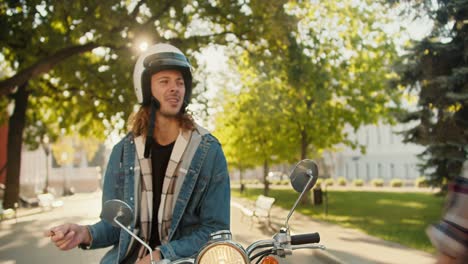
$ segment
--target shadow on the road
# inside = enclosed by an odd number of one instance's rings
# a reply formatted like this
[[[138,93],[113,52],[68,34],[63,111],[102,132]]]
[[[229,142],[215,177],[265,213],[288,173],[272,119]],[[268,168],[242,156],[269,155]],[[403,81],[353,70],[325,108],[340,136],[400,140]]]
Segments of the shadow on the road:
[[[58,250],[55,246],[50,243],[49,239],[43,236],[44,231],[51,226],[44,226],[44,221],[38,221],[34,218],[41,212],[36,212],[28,215],[30,219],[23,219],[27,217],[24,214],[15,224],[14,219],[0,224],[0,230],[1,234],[0,239],[0,263],[11,263],[6,261],[16,260],[12,263],[47,263],[50,259],[51,253]],[[72,219],[54,219],[57,221],[79,221],[86,218],[75,217]],[[34,257],[27,251],[30,250],[35,252]],[[52,224],[54,220],[47,223]]]
[[[338,258],[342,263],[353,264],[367,263],[384,264],[390,264],[390,262],[385,262],[379,261],[375,259],[371,259],[360,256],[356,254],[352,254],[348,252],[342,251],[341,250],[327,249],[326,251],[330,254]],[[395,259],[398,259],[398,256],[395,256]]]
[[[404,248],[403,246],[399,244],[377,239],[367,238],[356,238],[342,237],[341,240],[351,242],[362,242],[370,244],[376,244],[381,245],[386,247],[399,248]]]

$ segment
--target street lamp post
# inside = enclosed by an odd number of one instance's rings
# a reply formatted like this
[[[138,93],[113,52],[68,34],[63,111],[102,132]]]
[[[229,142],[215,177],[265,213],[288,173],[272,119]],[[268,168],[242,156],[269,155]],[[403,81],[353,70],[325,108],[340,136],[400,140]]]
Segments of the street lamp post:
[[[61,154],[61,158],[62,164],[61,164],[63,176],[63,196],[67,196],[70,194],[68,188],[68,183],[67,170],[65,164],[67,162],[68,158],[68,153],[66,152],[62,152]]]
[[[49,164],[50,146],[49,137],[46,135],[45,135],[42,140],[42,146],[44,150],[46,158],[46,168],[45,183],[43,191],[43,193],[48,193],[49,187]]]

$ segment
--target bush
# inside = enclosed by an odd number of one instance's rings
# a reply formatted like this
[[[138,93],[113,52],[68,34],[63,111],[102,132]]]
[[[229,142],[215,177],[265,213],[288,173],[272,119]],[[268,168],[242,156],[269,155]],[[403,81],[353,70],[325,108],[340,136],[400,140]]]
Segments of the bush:
[[[281,184],[283,185],[287,185],[291,182],[288,180],[281,180]]]
[[[328,186],[333,186],[334,184],[334,180],[331,178],[325,180],[325,185]]]
[[[279,180],[272,180],[269,182],[273,185],[280,185],[281,183],[281,181]]]
[[[371,182],[373,186],[378,187],[383,187],[384,183],[383,179],[373,179]]]
[[[393,187],[402,187],[403,185],[403,181],[400,179],[392,179],[390,183],[390,186]]]
[[[364,185],[364,181],[361,179],[356,179],[353,181],[353,185],[357,187],[362,187]]]
[[[427,178],[420,176],[422,177],[418,177],[415,181],[415,187],[421,188],[428,187],[429,187],[428,180]]]
[[[341,186],[346,186],[347,182],[345,178],[344,177],[340,177],[339,179],[338,177],[338,185]]]
[[[315,187],[321,187],[322,183],[323,183],[323,179],[318,179],[316,182]]]

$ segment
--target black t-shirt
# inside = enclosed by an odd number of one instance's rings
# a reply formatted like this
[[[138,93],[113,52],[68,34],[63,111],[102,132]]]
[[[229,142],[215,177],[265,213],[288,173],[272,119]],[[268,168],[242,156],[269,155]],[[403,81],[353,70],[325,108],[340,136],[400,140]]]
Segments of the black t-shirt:
[[[162,188],[165,175],[168,164],[175,142],[165,146],[161,145],[154,141],[151,151],[152,173],[153,195],[153,215],[151,231],[150,239],[149,244],[153,249],[161,244],[159,237],[158,222],[158,215],[159,207],[161,200]]]
[[[153,215],[150,238],[149,245],[153,249],[161,244],[159,237],[158,222],[158,215],[159,207],[161,199],[162,187],[165,174],[167,167],[175,142],[165,146],[162,146],[155,142],[153,142],[151,151],[152,173],[153,195]],[[130,263],[134,263],[138,256],[139,249],[142,244],[135,242],[131,250],[127,256],[121,263],[125,264]],[[139,222],[136,222],[137,226],[139,226]]]

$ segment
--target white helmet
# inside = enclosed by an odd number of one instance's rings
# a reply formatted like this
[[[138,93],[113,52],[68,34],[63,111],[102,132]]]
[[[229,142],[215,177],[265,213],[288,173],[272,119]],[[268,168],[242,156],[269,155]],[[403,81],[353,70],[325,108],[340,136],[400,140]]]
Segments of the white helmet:
[[[184,104],[181,111],[183,111],[188,104],[191,96],[192,88],[192,79],[191,66],[189,61],[183,53],[177,48],[169,44],[157,44],[147,48],[149,49],[139,56],[135,65],[133,77],[134,86],[138,102],[143,105],[150,105],[152,96],[151,89],[151,76],[160,71],[172,69],[179,70],[183,75],[185,86],[185,91]]]

